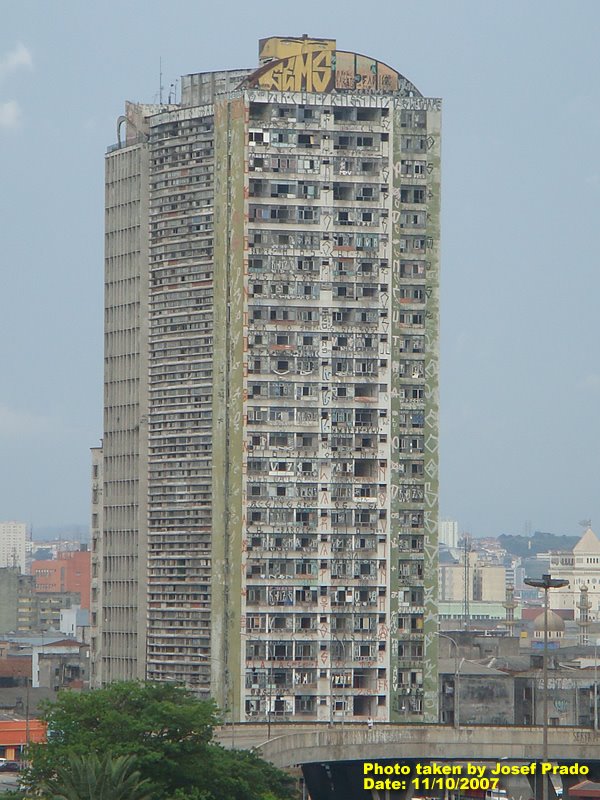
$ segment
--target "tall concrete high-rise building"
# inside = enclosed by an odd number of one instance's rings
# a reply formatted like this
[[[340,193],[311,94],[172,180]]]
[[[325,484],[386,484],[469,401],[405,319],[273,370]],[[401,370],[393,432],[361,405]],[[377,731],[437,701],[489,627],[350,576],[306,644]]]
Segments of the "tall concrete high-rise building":
[[[334,40],[303,37],[262,39],[259,68],[184,75],[180,100],[154,105],[128,103],[106,161],[105,408],[102,459],[101,529],[95,537],[93,683],[134,677],[181,681],[201,695],[212,694],[234,719],[346,719],[437,720],[436,627],[438,480],[438,277],[440,182],[440,100],[424,98],[411,82],[381,61],[338,49]]]
[[[13,567],[18,567],[21,573],[25,573],[26,565],[27,542],[29,538],[27,524],[22,522],[10,521],[5,522],[0,522],[0,568]]]

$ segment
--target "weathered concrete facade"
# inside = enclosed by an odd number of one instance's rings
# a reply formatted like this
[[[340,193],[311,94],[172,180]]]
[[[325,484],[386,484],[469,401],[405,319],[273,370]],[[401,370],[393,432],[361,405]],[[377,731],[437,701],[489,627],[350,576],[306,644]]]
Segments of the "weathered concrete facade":
[[[132,221],[121,239],[128,264],[138,276],[136,299],[120,318],[135,346],[131,428],[104,440],[104,530],[101,538],[102,608],[97,614],[102,652],[101,682],[135,673],[153,679],[179,680],[203,694],[213,693],[234,719],[437,719],[436,640],[438,419],[438,287],[440,167],[440,101],[423,98],[411,83],[383,63],[336,49],[334,40],[287,39],[262,40],[260,69],[184,76],[180,105],[127,107],[127,139],[107,156],[112,187],[120,162],[137,176]],[[127,608],[137,607],[118,632],[103,621],[121,577],[118,564],[130,553]],[[107,360],[107,393],[124,382],[127,363]],[[109,441],[139,455],[123,463],[108,455]],[[124,507],[108,490],[118,479],[129,494]],[[118,283],[118,250],[107,252],[107,269]],[[129,627],[138,662],[123,661]],[[123,414],[107,408],[106,423],[123,425]],[[121,545],[115,525],[126,508],[125,535]],[[147,546],[147,585],[142,562]]]
[[[18,566],[13,567],[0,567],[0,633],[13,632],[29,632],[37,629],[39,622],[39,609],[35,589],[35,581],[33,577],[28,575],[22,575]]]
[[[102,508],[97,521],[102,524],[102,534],[93,539],[93,556],[99,571],[93,585],[96,591],[91,611],[97,629],[93,640],[93,684],[145,677],[146,634],[148,386],[148,196],[149,147],[145,136],[137,134],[133,118],[123,147],[112,148],[106,159],[105,218],[104,428],[102,458]]]

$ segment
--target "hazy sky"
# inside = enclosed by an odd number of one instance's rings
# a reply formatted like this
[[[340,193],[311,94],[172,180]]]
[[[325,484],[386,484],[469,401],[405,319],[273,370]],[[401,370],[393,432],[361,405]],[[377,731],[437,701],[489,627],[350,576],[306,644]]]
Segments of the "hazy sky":
[[[0,369],[0,519],[21,519],[38,526],[89,521],[89,447],[99,443],[102,423],[103,224],[103,155],[115,138],[115,121],[126,99],[155,102],[162,56],[165,88],[183,73],[256,65],[258,39],[270,35],[301,34],[337,38],[340,49],[360,51],[395,66],[426,95],[443,97],[442,358],[441,511],[478,536],[537,529],[574,533],[579,520],[588,516],[600,529],[600,366],[599,362],[600,116],[600,2],[450,0],[274,3],[128,0],[113,2],[0,0]]]

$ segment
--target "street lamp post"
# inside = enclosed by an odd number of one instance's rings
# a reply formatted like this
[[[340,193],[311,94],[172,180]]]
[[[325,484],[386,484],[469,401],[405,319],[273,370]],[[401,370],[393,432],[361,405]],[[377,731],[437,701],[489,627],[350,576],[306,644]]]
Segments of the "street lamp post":
[[[593,700],[594,704],[593,721],[594,730],[598,732],[598,673],[597,652],[598,644],[600,644],[600,639],[596,638],[594,645],[594,679]]]
[[[597,674],[597,651],[598,639],[596,639],[594,646],[594,690],[593,694],[594,702],[594,713],[593,717],[594,721],[594,730],[597,731],[598,729],[598,697]]]
[[[459,646],[455,639],[447,634],[439,632],[434,632],[438,637],[448,639],[453,644],[455,656],[454,691],[454,718],[453,722],[454,728],[458,729],[460,726],[460,720],[459,716],[460,710],[460,676],[459,653]]]
[[[549,591],[552,588],[563,588],[569,585],[568,581],[564,579],[554,579],[548,574],[544,574],[541,579],[525,578],[523,583],[536,588],[540,588],[544,590],[544,637],[543,660],[543,758],[544,762],[548,762],[548,682],[547,678],[548,666],[548,613]],[[548,800],[548,775],[547,773],[542,776],[542,794],[543,800]]]

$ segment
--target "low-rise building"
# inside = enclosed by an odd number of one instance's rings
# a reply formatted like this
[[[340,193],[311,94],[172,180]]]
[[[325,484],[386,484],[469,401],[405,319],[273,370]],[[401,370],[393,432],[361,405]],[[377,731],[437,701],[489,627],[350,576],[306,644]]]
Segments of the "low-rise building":
[[[45,592],[36,594],[39,611],[39,631],[59,631],[61,623],[61,612],[70,609],[75,606],[80,607],[80,594],[75,592]]]
[[[56,559],[32,561],[31,571],[35,579],[36,593],[54,593],[63,592],[76,593],[80,595],[82,608],[90,608],[91,562],[91,554],[87,549],[87,545],[81,545],[81,550],[60,552]]]
[[[89,687],[89,645],[71,638],[65,638],[64,634],[54,635],[49,632],[38,635],[5,635],[6,642],[0,643],[0,649],[6,660],[11,659],[20,660],[22,667],[21,671],[27,679],[27,673],[32,678],[20,682],[26,686],[28,682],[33,689],[45,688],[56,692],[61,689],[84,689]],[[14,688],[19,681],[12,680],[10,688]],[[26,666],[23,659],[29,659],[30,666]]]
[[[476,629],[483,627],[501,628],[506,626],[506,608],[504,603],[497,601],[470,600],[469,605],[469,628]],[[464,603],[460,601],[449,602],[441,600],[438,605],[439,620],[442,627],[457,627],[464,618]],[[519,621],[521,614],[521,608],[517,605],[514,609],[514,619]]]
[[[564,669],[560,668],[549,669],[548,680],[548,722],[552,726],[594,727],[594,677],[593,670]],[[515,688],[515,725],[543,725],[543,695],[542,660],[541,655],[538,662],[539,668],[520,673],[514,676]]]
[[[461,630],[440,634],[439,642],[440,662],[440,691],[439,702],[441,722],[454,723],[457,707],[459,724],[490,724],[541,725],[543,720],[544,690],[542,640],[529,637],[524,648],[521,637],[483,635],[477,632]],[[548,722],[553,726],[597,727],[600,716],[600,692],[598,688],[600,657],[597,647],[579,645],[563,641],[564,623],[559,614],[549,614],[549,630],[551,634],[548,665]],[[539,619],[535,619],[536,631],[541,630]]]
[[[46,724],[38,719],[15,719],[3,714],[0,718],[0,757],[9,760],[20,760],[27,746],[33,742],[44,742],[46,737]]]
[[[34,646],[32,652],[32,686],[49,688],[55,691],[66,688],[73,689],[83,689],[89,687],[89,646],[69,639],[65,639],[51,644]]]
[[[74,605],[69,608],[64,608],[60,610],[60,619],[59,630],[68,636],[84,643],[89,643],[90,638],[89,635],[90,627],[89,612],[87,609],[83,609],[78,605]]]
[[[460,658],[440,659],[439,665],[440,687],[439,707],[440,711],[440,722],[456,724],[456,713],[460,724],[513,725],[515,718],[514,677],[508,673],[480,663]]]

